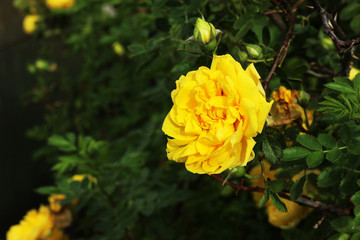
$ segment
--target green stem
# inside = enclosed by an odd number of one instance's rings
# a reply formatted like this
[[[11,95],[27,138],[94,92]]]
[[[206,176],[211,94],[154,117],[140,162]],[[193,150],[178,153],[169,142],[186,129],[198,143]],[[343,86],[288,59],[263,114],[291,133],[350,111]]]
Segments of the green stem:
[[[348,148],[348,146],[343,146],[343,147],[336,148],[340,150]],[[323,151],[325,153],[329,152],[330,150],[325,150]],[[331,149],[331,150],[333,150]]]

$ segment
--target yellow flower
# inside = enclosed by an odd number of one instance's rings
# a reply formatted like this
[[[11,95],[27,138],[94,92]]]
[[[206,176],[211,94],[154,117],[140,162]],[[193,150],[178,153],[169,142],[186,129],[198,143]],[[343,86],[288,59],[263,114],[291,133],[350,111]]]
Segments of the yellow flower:
[[[7,233],[7,240],[20,240],[24,239],[29,240],[45,239],[50,236],[52,231],[53,225],[53,220],[49,208],[41,205],[38,212],[34,209],[29,211],[20,223],[11,227]]]
[[[67,9],[72,8],[75,3],[75,0],[46,0],[46,3],[49,9],[50,8],[51,10],[58,9]]]
[[[349,79],[352,80],[353,80],[358,73],[360,73],[360,70],[356,68],[352,67],[349,74]]]
[[[261,132],[272,103],[268,103],[265,98],[265,93],[260,82],[260,77],[252,63],[245,71],[229,54],[221,56],[214,55],[210,69],[206,67],[201,67],[196,71],[189,72],[186,76],[182,76],[176,82],[176,88],[171,94],[174,105],[164,120],[162,129],[168,137],[167,154],[169,159],[178,162],[182,162],[190,172],[202,174],[217,174],[229,169],[239,166],[244,166],[254,158],[253,148],[255,144],[254,137]]]
[[[125,50],[122,44],[118,42],[114,42],[112,45],[114,51],[117,55],[122,56],[125,54]]]
[[[40,15],[32,14],[30,15],[26,15],[24,19],[23,20],[23,29],[26,34],[31,34],[35,31],[36,27],[36,25],[40,17],[38,16]]]
[[[97,179],[91,175],[89,174],[77,174],[73,176],[72,179],[74,181],[80,181],[80,182],[84,180],[85,176],[90,182],[92,182],[96,184],[97,184]]]
[[[62,206],[60,204],[61,201],[65,199],[66,199],[66,195],[62,194],[54,194],[50,195],[48,199],[51,211],[54,212],[59,212],[61,210]]]
[[[212,40],[212,39],[216,37],[216,30],[213,24],[209,23],[204,20],[200,18],[198,18],[195,25],[194,34],[194,39],[199,42],[201,42],[205,44]]]
[[[273,225],[280,228],[285,229],[293,228],[304,218],[313,210],[310,208],[299,205],[296,203],[286,199],[281,198],[285,204],[287,208],[288,212],[286,213],[277,210],[273,203],[269,201],[265,206],[266,208],[266,212],[268,216],[268,221]],[[270,170],[270,164],[264,161],[264,172],[265,178],[272,180],[276,179],[275,175],[277,172],[277,170]],[[254,187],[259,187],[263,188],[265,187],[263,179],[256,179],[252,180],[251,185]],[[261,166],[257,165],[250,171],[250,175],[257,176],[261,175]],[[253,194],[254,200],[258,203],[262,197],[264,193],[254,192]],[[295,181],[303,176],[300,174],[296,174],[292,180]],[[306,190],[311,188],[311,186],[306,186]],[[311,171],[315,173],[315,171]]]

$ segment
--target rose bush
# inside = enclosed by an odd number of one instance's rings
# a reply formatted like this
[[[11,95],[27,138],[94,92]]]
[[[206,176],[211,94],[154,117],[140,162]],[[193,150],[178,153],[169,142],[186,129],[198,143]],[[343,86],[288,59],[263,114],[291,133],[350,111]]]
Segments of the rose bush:
[[[176,82],[176,88],[171,94],[174,105],[166,117],[162,129],[169,137],[167,147],[168,158],[177,162],[183,162],[190,172],[202,174],[216,174],[237,166],[244,166],[254,158],[253,148],[255,144],[254,137],[261,132],[272,104],[266,101],[264,90],[260,82],[260,77],[252,63],[245,71],[229,54],[221,56],[214,55],[210,69],[206,67],[201,67],[196,71],[189,72],[186,76],[182,76]]]

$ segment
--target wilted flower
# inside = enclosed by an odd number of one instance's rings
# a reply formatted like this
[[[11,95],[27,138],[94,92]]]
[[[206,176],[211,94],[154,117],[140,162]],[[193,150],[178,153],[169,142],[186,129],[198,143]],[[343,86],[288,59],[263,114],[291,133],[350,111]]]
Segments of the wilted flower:
[[[62,200],[66,199],[66,195],[62,194],[51,194],[48,199],[50,208],[52,212],[58,212],[60,211],[62,207],[60,203]]]
[[[191,71],[176,81],[176,88],[171,94],[174,105],[165,119],[162,130],[169,136],[167,147],[168,158],[177,162],[182,162],[190,172],[202,174],[216,174],[238,166],[244,166],[254,158],[253,148],[255,144],[254,137],[261,132],[272,103],[266,102],[265,93],[260,82],[260,77],[252,63],[246,70],[228,54],[221,56],[214,55],[210,69],[206,67],[201,67],[196,71]]]
[[[40,18],[40,16],[36,14],[32,14],[30,15],[26,15],[24,19],[23,20],[23,29],[26,34],[32,34],[36,29],[36,25]]]

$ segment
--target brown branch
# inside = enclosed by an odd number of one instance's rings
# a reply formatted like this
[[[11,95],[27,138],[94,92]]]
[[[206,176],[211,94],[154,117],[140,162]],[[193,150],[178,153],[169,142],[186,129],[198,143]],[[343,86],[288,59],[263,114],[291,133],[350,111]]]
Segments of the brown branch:
[[[339,38],[346,39],[346,35],[341,28],[334,19],[331,14],[324,10],[320,4],[318,0],[312,0],[313,4],[314,4],[315,8],[320,15],[322,23],[324,27],[323,32],[329,36],[332,40],[336,48],[338,53],[343,59],[342,63],[343,67],[342,75],[348,76],[352,65],[352,56],[354,52],[354,46],[360,43],[360,37],[352,40],[343,40]],[[343,48],[347,48],[344,52]],[[339,34],[340,38],[336,35]]]
[[[328,204],[318,201],[316,201],[304,195],[302,195],[295,201],[292,202],[294,202],[304,206],[320,210],[326,212],[330,212],[335,213],[339,215],[350,215],[350,211],[349,209],[345,209],[339,208],[333,205]],[[237,194],[240,190],[254,192],[262,192],[262,194],[265,190],[264,188],[256,187],[250,187],[237,184],[230,181],[226,181],[225,184],[230,186],[235,189],[236,189]],[[283,198],[291,201],[290,197],[287,193],[283,192],[278,192],[278,195]],[[223,183],[224,179],[221,177],[213,174],[209,176]]]
[[[266,91],[268,87],[268,85],[271,79],[274,74],[280,60],[280,65],[282,64],[286,56],[290,41],[294,38],[293,30],[294,26],[294,15],[292,11],[291,7],[287,1],[283,0],[284,5],[285,3],[286,9],[282,5],[279,0],[273,0],[271,1],[275,4],[285,13],[290,24],[284,40],[279,51],[278,52],[275,58],[275,60],[271,69],[263,83],[264,90]]]

